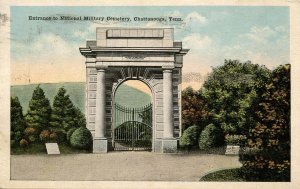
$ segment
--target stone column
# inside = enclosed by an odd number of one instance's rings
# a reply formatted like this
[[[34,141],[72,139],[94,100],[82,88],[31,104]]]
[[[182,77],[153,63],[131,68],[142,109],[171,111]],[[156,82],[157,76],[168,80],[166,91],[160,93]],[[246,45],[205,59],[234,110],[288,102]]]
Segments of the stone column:
[[[170,69],[165,69],[167,70],[163,70],[163,107],[164,115],[163,113],[164,127],[164,138],[169,138],[169,139],[173,138],[173,105],[172,86],[172,70]]]
[[[173,121],[173,101],[172,80],[172,69],[164,69],[163,72],[163,119],[164,123],[163,144],[163,152],[165,153],[169,153],[176,152],[177,150],[177,142],[173,135],[174,126]]]
[[[105,123],[105,73],[105,69],[101,68],[97,68],[97,81],[96,100],[96,108],[95,127],[95,133],[93,141],[93,153],[96,153],[107,152],[108,145],[107,144],[107,140],[105,137],[106,124]]]

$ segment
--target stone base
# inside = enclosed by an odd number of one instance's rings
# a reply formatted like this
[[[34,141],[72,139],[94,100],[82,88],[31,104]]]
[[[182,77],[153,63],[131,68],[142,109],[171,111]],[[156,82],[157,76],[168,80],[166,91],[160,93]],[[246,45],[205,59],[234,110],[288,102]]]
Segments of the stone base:
[[[94,138],[93,141],[93,153],[107,153],[108,151],[108,142],[106,138]]]
[[[163,153],[176,153],[177,151],[177,140],[175,139],[163,139],[162,143]]]
[[[158,153],[162,153],[162,140],[155,140],[153,146],[153,150],[151,151]]]

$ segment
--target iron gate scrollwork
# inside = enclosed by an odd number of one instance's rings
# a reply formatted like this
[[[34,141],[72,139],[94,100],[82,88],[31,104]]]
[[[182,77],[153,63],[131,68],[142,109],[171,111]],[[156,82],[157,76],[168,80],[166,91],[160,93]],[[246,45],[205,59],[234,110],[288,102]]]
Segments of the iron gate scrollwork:
[[[138,108],[125,107],[115,103],[115,110],[114,123],[115,127],[114,132],[114,150],[152,150],[152,105],[151,103],[145,106]]]

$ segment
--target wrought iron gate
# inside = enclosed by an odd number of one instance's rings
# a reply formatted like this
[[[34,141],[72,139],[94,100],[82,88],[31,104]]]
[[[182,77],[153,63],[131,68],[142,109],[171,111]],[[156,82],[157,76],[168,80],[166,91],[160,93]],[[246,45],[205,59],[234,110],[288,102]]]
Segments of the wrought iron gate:
[[[114,119],[114,123],[115,127],[114,132],[114,150],[152,150],[152,104],[143,107],[137,108],[130,108],[122,106],[118,104],[115,104]]]

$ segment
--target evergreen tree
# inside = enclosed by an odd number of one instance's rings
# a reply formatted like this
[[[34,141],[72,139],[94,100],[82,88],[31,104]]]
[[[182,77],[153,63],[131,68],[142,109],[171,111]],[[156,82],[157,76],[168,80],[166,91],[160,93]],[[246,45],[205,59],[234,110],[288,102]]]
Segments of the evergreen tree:
[[[85,116],[81,111],[80,109],[76,107],[75,110],[75,114],[76,116],[74,117],[75,127],[86,127],[86,120]]]
[[[45,97],[45,94],[42,88],[38,85],[34,91],[31,99],[29,103],[29,108],[25,118],[28,126],[29,128],[33,128],[36,132],[35,133],[39,134],[40,131],[45,128],[48,128],[51,114],[51,108],[49,100]]]
[[[13,140],[13,142],[18,144],[23,137],[24,135],[24,129],[26,128],[26,124],[24,116],[23,117],[22,107],[19,101],[18,97],[11,97],[11,140]]]
[[[62,129],[65,133],[71,128],[76,127],[85,126],[85,117],[77,107],[75,107],[68,94],[66,94],[66,90],[62,87],[63,88],[60,88],[57,94],[54,99],[53,105],[53,109],[51,117],[51,123],[50,121],[51,128],[56,130],[58,129]]]
[[[65,98],[65,102],[64,113],[65,115],[63,123],[63,127],[65,131],[67,131],[71,128],[74,127],[78,127],[75,122],[77,116],[76,113],[76,108],[70,98],[69,95],[66,95]]]
[[[57,94],[54,98],[52,109],[51,119],[50,124],[51,128],[58,128],[62,126],[63,124],[63,120],[65,116],[65,110],[64,112],[65,106],[65,95],[66,91],[64,88],[60,88]]]

